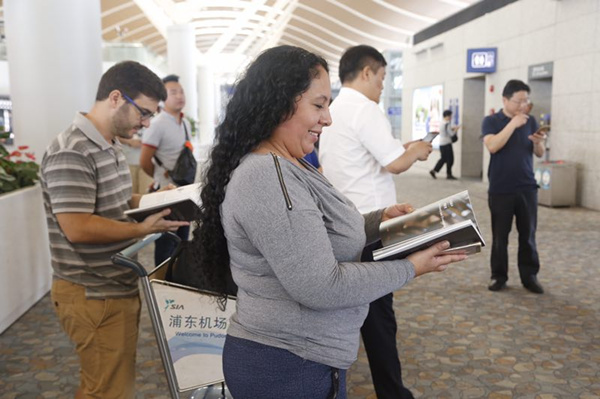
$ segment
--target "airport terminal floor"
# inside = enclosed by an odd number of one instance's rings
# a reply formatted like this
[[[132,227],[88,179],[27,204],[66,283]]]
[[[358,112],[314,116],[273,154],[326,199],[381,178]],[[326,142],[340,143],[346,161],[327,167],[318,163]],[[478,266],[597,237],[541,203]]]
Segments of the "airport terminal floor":
[[[396,179],[398,198],[417,207],[465,189],[469,190],[477,217],[488,246],[465,262],[451,265],[445,273],[422,276],[395,294],[395,309],[399,327],[398,339],[405,383],[417,398],[532,398],[536,399],[565,398],[600,398],[600,271],[600,212],[577,208],[539,208],[537,242],[542,264],[539,279],[547,292],[541,296],[531,293],[521,286],[516,265],[517,236],[514,227],[511,236],[508,290],[498,292],[487,291],[491,237],[486,184],[465,179],[450,181],[443,178],[432,180],[424,167],[416,167]],[[60,328],[48,295],[0,336],[0,398],[48,398],[73,397],[78,381],[78,363],[73,349]],[[137,390],[139,398],[168,398],[168,390],[148,315],[144,308],[138,345]],[[361,346],[358,360],[348,372],[349,399],[375,398],[365,353]],[[152,260],[152,248],[142,254],[141,261],[148,265]]]

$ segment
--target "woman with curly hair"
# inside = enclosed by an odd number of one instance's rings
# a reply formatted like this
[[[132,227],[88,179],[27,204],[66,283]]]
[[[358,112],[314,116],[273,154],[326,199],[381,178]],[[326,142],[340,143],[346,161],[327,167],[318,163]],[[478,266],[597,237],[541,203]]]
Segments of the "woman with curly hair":
[[[278,398],[345,398],[345,373],[357,356],[360,328],[366,316],[369,302],[401,287],[416,276],[429,272],[444,270],[447,264],[464,259],[464,255],[439,255],[448,243],[441,243],[411,255],[407,259],[366,263],[357,262],[365,243],[378,240],[378,228],[381,221],[410,211],[409,205],[396,205],[364,216],[315,169],[301,158],[312,151],[323,127],[331,124],[329,105],[331,94],[327,62],[323,58],[297,47],[281,46],[264,51],[248,68],[227,106],[225,119],[218,128],[201,194],[202,208],[194,242],[203,284],[217,288],[223,297],[230,291],[229,272],[238,286],[236,312],[231,318],[223,355],[224,378],[235,399]]]

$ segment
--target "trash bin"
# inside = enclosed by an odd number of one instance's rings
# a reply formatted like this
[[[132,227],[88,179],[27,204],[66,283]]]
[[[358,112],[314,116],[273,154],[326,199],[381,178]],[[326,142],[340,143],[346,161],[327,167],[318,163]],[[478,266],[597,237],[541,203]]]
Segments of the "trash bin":
[[[535,171],[535,178],[539,187],[538,194],[538,203],[544,205],[552,207],[567,206],[574,206],[576,203],[576,184],[577,178],[576,167],[575,163],[563,161],[548,161],[537,164]]]

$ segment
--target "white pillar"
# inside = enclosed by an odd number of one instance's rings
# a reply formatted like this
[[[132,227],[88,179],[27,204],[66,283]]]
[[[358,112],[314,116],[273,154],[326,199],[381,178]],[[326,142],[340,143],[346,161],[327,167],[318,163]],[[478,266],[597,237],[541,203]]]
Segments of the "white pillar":
[[[212,144],[214,139],[215,119],[215,82],[213,72],[209,65],[201,65],[198,69],[199,83],[198,88],[201,101],[199,111],[199,123],[200,139],[202,144]]]
[[[67,128],[77,111],[88,111],[93,104],[102,70],[101,28],[100,1],[55,0],[51,1],[27,0],[4,0],[4,13],[11,97],[13,101],[13,121],[16,145],[30,145],[40,162],[47,145],[57,134]]]
[[[197,108],[198,110],[198,96],[197,87],[196,64],[197,51],[195,34],[192,25],[188,24],[172,25],[167,28],[167,47],[169,74],[177,74],[180,78],[180,83],[185,91],[186,99],[186,105],[184,109],[184,113],[196,120],[198,119]]]

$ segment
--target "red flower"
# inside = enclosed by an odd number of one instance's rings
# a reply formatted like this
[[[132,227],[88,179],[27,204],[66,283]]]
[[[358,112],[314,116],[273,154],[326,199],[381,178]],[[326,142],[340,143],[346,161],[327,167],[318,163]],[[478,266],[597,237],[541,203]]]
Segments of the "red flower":
[[[10,156],[8,157],[18,157],[22,156],[22,153],[19,151],[16,150],[14,151],[8,155]]]
[[[22,150],[21,151],[25,150],[29,148],[29,146],[18,146],[18,150]]]
[[[28,152],[29,153],[25,153],[25,156],[33,161],[35,161],[35,157],[34,153]]]

